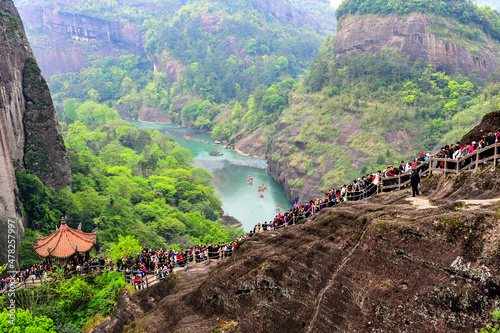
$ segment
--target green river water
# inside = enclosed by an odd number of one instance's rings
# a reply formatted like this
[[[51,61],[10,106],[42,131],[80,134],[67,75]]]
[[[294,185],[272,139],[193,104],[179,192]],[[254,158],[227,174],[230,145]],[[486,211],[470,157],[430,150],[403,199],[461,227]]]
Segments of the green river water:
[[[223,149],[221,145],[215,146],[194,140],[199,139],[205,141],[213,142],[215,140],[210,135],[196,130],[173,125],[149,124],[136,121],[130,121],[144,129],[156,129],[163,133],[168,132],[181,146],[189,149],[195,157],[195,165],[207,169],[213,176],[213,184],[220,196],[222,203],[222,207],[225,213],[234,217],[242,222],[245,231],[252,229],[256,224],[272,220],[276,212],[276,205],[279,205],[282,211],[290,208],[293,204],[289,202],[283,190],[271,176],[266,173],[267,164],[263,160],[243,156],[229,149]],[[257,187],[261,184],[266,185],[267,189],[264,193],[264,198],[259,198]],[[209,156],[211,150],[217,150],[225,155],[219,156]],[[247,185],[247,175],[253,176],[253,185]],[[185,135],[191,136],[193,141],[186,140]]]

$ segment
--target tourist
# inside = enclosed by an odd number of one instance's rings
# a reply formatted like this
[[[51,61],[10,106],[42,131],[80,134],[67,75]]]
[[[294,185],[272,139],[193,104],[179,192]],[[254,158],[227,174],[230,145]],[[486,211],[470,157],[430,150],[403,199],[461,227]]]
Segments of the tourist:
[[[415,169],[412,170],[411,178],[412,196],[413,197],[415,197],[415,195],[419,196],[419,189],[418,189],[420,185],[420,177],[418,171]]]

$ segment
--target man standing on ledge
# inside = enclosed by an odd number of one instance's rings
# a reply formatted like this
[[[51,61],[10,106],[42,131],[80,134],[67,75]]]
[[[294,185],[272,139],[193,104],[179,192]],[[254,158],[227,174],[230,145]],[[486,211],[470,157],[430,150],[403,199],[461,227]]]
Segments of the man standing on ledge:
[[[419,190],[418,188],[420,184],[420,177],[418,172],[416,169],[412,169],[411,180],[412,193],[412,197],[415,197],[415,195],[419,196]]]

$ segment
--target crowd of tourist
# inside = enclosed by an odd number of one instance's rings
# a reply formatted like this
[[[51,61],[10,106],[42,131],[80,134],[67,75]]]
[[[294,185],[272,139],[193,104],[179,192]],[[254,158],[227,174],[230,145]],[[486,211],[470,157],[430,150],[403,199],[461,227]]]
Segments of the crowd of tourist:
[[[26,281],[30,277],[37,280],[46,279],[50,273],[60,272],[79,275],[89,273],[100,270],[98,266],[104,267],[107,270],[114,270],[122,272],[127,276],[132,277],[140,286],[145,275],[153,273],[159,278],[163,278],[170,274],[177,267],[186,267],[191,263],[195,262],[197,263],[209,260],[216,260],[226,258],[232,255],[233,250],[237,243],[243,239],[243,236],[230,243],[223,243],[193,246],[180,251],[176,251],[172,249],[165,250],[148,249],[147,247],[143,247],[142,251],[130,257],[123,257],[116,263],[108,258],[88,258],[83,255],[76,255],[64,260],[54,263],[41,262],[28,269],[19,271],[15,274],[6,278],[0,279],[0,291],[8,289],[9,283],[17,283]]]
[[[199,245],[180,251],[144,248],[141,252],[131,257],[124,257],[117,263],[101,257],[92,259],[80,255],[65,261],[50,265],[43,261],[25,270],[19,271],[7,278],[0,279],[0,290],[5,290],[10,283],[23,281],[32,276],[37,279],[47,278],[47,274],[51,272],[68,270],[80,274],[92,271],[93,267],[106,265],[107,269],[121,271],[128,276],[132,276],[139,284],[146,273],[152,272],[161,278],[171,273],[175,267],[185,267],[191,263],[224,258],[231,256],[234,249],[239,242],[258,233],[292,225],[315,214],[326,207],[331,207],[345,201],[355,201],[367,198],[381,191],[381,185],[388,186],[402,184],[409,184],[413,189],[413,196],[418,195],[418,188],[420,181],[420,176],[426,173],[428,169],[431,155],[422,153],[410,162],[401,161],[399,166],[389,166],[385,169],[372,174],[368,174],[340,187],[330,189],[322,198],[318,197],[303,204],[295,203],[292,208],[282,212],[280,206],[276,206],[276,215],[273,220],[258,224],[248,233],[230,243]],[[461,159],[461,169],[468,166],[473,169],[476,155],[471,153],[500,141],[500,128],[495,131],[488,131],[478,142],[473,141],[464,145],[459,143],[443,146],[433,157],[440,158],[433,167],[438,168],[445,168],[445,162],[453,164],[453,160]],[[494,151],[486,151],[483,157],[493,156]]]
[[[165,277],[172,272],[175,267],[185,267],[194,262],[198,263],[210,260],[222,259],[231,256],[234,248],[238,242],[242,240],[242,237],[230,243],[223,243],[194,246],[181,251],[176,251],[171,249],[165,250],[161,249],[157,250],[144,247],[141,253],[136,256],[123,258],[116,265],[116,269],[123,272],[127,275],[144,277],[149,272],[153,272],[161,278]]]
[[[331,207],[345,201],[355,201],[367,198],[381,191],[380,185],[388,186],[406,183],[412,187],[412,196],[419,195],[418,189],[420,182],[420,176],[426,174],[429,167],[429,161],[431,154],[421,152],[418,157],[409,162],[401,161],[398,166],[389,166],[385,169],[372,174],[368,174],[340,187],[329,190],[322,198],[318,197],[301,205],[295,203],[293,207],[284,212],[278,211],[273,220],[262,223],[258,223],[250,232],[247,236],[251,236],[256,233],[279,228],[294,224],[303,219],[305,219],[318,212],[325,207]],[[463,145],[459,143],[444,146],[433,156],[437,158],[457,160],[463,156],[465,159],[461,161],[461,168],[470,164],[475,160],[476,156],[471,154],[477,150],[485,148],[500,141],[500,128],[495,131],[486,131],[481,140]],[[437,161],[434,167],[439,168],[445,168],[445,161]],[[494,151],[484,152],[486,158]],[[471,155],[470,160],[464,157]],[[471,164],[470,168],[475,167]],[[453,168],[452,164],[449,168]]]

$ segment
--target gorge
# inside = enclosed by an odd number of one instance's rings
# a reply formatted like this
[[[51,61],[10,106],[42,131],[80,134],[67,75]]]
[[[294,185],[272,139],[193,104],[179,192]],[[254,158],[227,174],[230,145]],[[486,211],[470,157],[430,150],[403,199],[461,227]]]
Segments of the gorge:
[[[209,152],[214,149],[212,137],[200,131],[171,125],[148,124],[135,122],[131,122],[145,129],[156,129],[173,137],[181,146],[189,149],[195,157],[195,166],[200,166],[212,173],[214,187],[220,196],[222,203],[222,208],[225,213],[241,221],[245,231],[250,231],[257,224],[271,221],[276,213],[276,205],[280,206],[283,212],[294,206],[286,197],[283,191],[270,175],[265,172],[267,166],[264,160],[242,156],[230,149],[222,149],[220,144],[215,149],[225,155],[218,157],[209,156]],[[258,197],[257,187],[264,183],[267,188],[262,199]],[[250,174],[253,179],[253,185],[247,185],[247,178]],[[187,140],[185,136],[190,136],[193,140]],[[204,141],[209,143],[205,145]]]
[[[325,192],[403,162],[411,162],[422,152],[433,153],[447,144],[479,142],[487,132],[500,130],[500,80],[497,61],[500,48],[500,14],[467,0],[433,1],[343,0],[334,20],[330,1],[270,0],[166,0],[81,0],[17,1],[22,16],[26,17],[26,31],[12,0],[0,0],[0,228],[0,273],[8,262],[19,280],[16,298],[20,325],[30,322],[36,331],[48,326],[49,333],[137,332],[478,332],[489,323],[496,325],[500,295],[500,161],[480,164],[455,176],[433,174],[421,180],[421,197],[411,198],[409,189],[377,194],[365,200],[340,202],[332,207],[326,207],[285,228],[246,234],[255,224],[275,219],[277,204],[282,212],[293,205],[324,197]],[[54,258],[43,266],[31,243],[54,232],[63,216],[69,227],[98,233],[93,251],[80,257]],[[9,220],[15,221],[18,264],[8,260]],[[183,262],[163,280],[143,290],[139,275],[156,276]],[[190,255],[231,246],[214,254],[220,259],[185,264]],[[47,271],[48,281],[33,289],[22,281]],[[7,325],[7,309],[0,313],[0,331],[10,333],[25,329]],[[79,275],[92,263],[114,271]],[[242,221],[244,228],[235,228],[223,217],[222,211]],[[262,183],[268,187],[260,199],[256,187]],[[231,144],[236,150],[224,149],[215,141]],[[0,296],[0,306],[4,308],[9,299]]]

